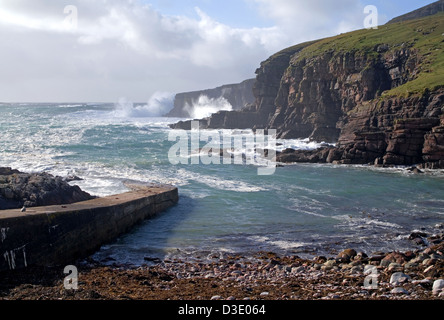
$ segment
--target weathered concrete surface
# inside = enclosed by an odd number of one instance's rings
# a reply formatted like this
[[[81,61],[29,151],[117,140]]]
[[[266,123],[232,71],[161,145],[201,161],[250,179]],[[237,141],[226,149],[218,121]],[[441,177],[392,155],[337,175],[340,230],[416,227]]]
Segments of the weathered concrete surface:
[[[29,208],[24,214],[18,210],[8,210],[0,211],[0,271],[22,268],[34,265],[45,266],[68,264],[80,258],[84,258],[98,250],[102,245],[113,240],[122,234],[127,232],[135,225],[177,204],[179,198],[177,188],[170,186],[153,186],[149,187],[139,187],[127,193],[66,205]]]

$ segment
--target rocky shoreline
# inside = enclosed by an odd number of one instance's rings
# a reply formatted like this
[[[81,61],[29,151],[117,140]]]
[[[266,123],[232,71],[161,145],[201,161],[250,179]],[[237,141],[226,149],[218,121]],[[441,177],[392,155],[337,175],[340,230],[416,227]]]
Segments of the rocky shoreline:
[[[260,252],[247,256],[214,256],[204,260],[162,260],[146,258],[147,264],[142,266],[123,265],[116,263],[110,266],[102,264],[90,258],[72,263],[78,268],[79,276],[78,290],[66,290],[64,286],[65,266],[43,267],[34,267],[0,273],[0,300],[267,300],[444,300],[444,240],[443,225],[436,225],[437,234],[427,235],[421,232],[413,232],[409,238],[419,249],[407,252],[358,252],[352,249],[344,250],[334,257],[317,256],[312,259],[304,259],[297,256],[282,256],[268,252]],[[52,195],[48,188],[38,187],[43,185],[68,186],[66,179],[45,174],[25,174],[9,168],[0,168],[0,176],[3,180],[1,195],[5,198],[7,188],[14,193],[18,190],[39,190],[42,195]],[[21,188],[17,187],[20,181],[28,183]]]
[[[69,177],[63,178],[54,176],[44,172],[40,173],[26,173],[7,167],[0,167],[0,210],[15,209],[19,209],[23,207],[28,207],[68,204],[94,199],[95,197],[83,191],[77,186],[71,186],[68,182],[78,180],[81,178],[75,177]]]
[[[273,253],[260,252],[248,258],[241,256],[211,257],[209,261],[154,260],[150,266],[146,265],[140,267],[120,265],[106,266],[98,263],[91,258],[77,262],[79,274],[78,290],[65,290],[63,282],[65,275],[62,267],[35,268],[1,274],[0,291],[0,300],[254,300],[444,300],[444,238],[442,234],[426,238],[420,233],[413,233],[410,238],[419,245],[430,244],[427,248],[408,252],[375,252],[368,255],[351,249],[344,250],[335,257],[315,257],[311,260],[300,258],[296,256],[279,256]]]

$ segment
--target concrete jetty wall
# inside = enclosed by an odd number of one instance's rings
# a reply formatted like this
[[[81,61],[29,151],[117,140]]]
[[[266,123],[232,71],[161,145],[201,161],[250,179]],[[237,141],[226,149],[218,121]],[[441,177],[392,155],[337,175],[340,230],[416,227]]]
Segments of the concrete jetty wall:
[[[176,204],[179,198],[177,188],[169,186],[157,186],[153,187],[142,187],[126,193],[68,205],[29,208],[23,213],[18,210],[8,210],[0,211],[0,271],[10,270],[35,266],[48,266],[68,264],[78,259],[86,257],[96,251],[104,244],[129,231],[132,227],[146,219],[150,218]]]

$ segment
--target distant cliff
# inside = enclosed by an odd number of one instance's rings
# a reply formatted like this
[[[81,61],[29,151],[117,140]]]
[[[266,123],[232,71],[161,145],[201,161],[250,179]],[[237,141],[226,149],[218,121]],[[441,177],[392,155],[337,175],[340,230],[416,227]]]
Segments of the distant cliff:
[[[250,79],[242,82],[243,83],[226,85],[212,89],[176,94],[174,102],[174,108],[166,115],[167,117],[190,118],[191,116],[189,108],[186,106],[191,106],[203,95],[211,99],[215,99],[224,98],[230,103],[234,110],[240,110],[249,104],[253,103],[255,100],[253,93],[253,85],[256,79]]]
[[[251,82],[253,95],[252,102],[243,109],[230,112],[228,111],[221,111],[206,119],[200,120],[202,128],[210,128],[214,129],[221,128],[243,129],[250,128],[265,128],[268,124],[275,111],[275,100],[280,87],[281,80],[284,73],[288,67],[290,59],[293,55],[312,43],[312,42],[294,46],[281,51],[275,54],[261,64],[260,68],[256,70],[257,77]],[[189,121],[182,121],[172,126],[173,128],[190,130],[191,125]]]
[[[408,13],[395,18],[389,21],[388,24],[392,23],[396,23],[405,21],[417,19],[437,14],[437,13],[442,12],[444,11],[444,0],[440,0],[421,8]]]
[[[253,88],[255,103],[240,111],[218,113],[201,121],[202,128],[219,128],[236,129],[253,128],[277,129],[279,138],[309,138],[315,141],[337,143],[337,147],[308,154],[289,150],[279,155],[278,159],[284,162],[327,162],[361,164],[367,163],[408,165],[422,163],[429,167],[444,167],[444,17],[439,1],[402,18],[400,22],[395,21],[376,30],[361,30],[288,48],[274,55],[264,62],[256,72],[257,78]],[[181,122],[171,127],[189,129],[189,122]]]

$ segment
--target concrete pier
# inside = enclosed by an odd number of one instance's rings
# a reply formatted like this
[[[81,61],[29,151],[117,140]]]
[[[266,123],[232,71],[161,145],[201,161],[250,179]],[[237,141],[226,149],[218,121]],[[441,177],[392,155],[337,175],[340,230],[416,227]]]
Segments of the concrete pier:
[[[0,271],[11,270],[33,266],[49,266],[69,264],[80,258],[84,258],[95,252],[103,245],[112,241],[146,219],[151,218],[177,203],[179,199],[177,188],[170,186],[152,186],[148,187],[139,187],[127,193],[66,205],[29,208],[23,213],[20,209],[0,211]]]

